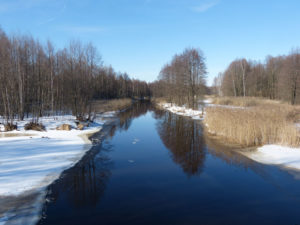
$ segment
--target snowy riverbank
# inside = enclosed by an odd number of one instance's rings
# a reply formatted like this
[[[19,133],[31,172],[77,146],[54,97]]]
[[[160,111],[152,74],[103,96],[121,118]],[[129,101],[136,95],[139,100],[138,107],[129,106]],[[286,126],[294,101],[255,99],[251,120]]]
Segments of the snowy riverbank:
[[[271,165],[275,165],[283,168],[295,170],[300,170],[300,148],[294,148],[278,145],[265,145],[252,152],[244,153],[243,154],[251,159],[260,163]],[[200,108],[196,110],[189,109],[184,106],[180,107],[173,104],[167,103],[160,103],[159,106],[169,111],[178,115],[186,116],[196,120],[200,120],[204,119],[205,115],[205,107],[218,107],[246,109],[245,107],[241,107],[222,105],[217,105],[211,104],[211,99],[206,99],[208,100],[204,100],[204,109]]]
[[[300,148],[294,148],[277,145],[266,145],[257,149],[256,151],[243,154],[255,161],[265,164],[274,165],[287,169],[298,170],[300,171]]]
[[[74,127],[76,127],[74,116],[62,116],[41,118],[40,122],[45,126],[47,131],[43,132],[33,131],[24,131],[24,125],[30,120],[18,122],[18,131],[14,131],[0,134],[0,200],[12,196],[27,195],[38,192],[44,197],[47,186],[57,179],[63,171],[75,165],[93,145],[87,137],[100,130],[109,117],[111,117],[116,113],[112,112],[104,114],[97,118],[93,124],[83,130],[59,131],[55,128],[63,124],[69,124]],[[2,216],[0,211],[0,224],[4,224],[9,220],[17,215],[13,213],[9,212]],[[27,221],[36,221],[38,218],[37,212],[30,212],[34,216]],[[41,208],[36,206],[32,209],[36,210]],[[36,199],[40,202],[41,198]]]
[[[200,120],[204,118],[204,117],[205,111],[204,113],[204,108],[199,108],[198,110],[194,110],[186,107],[184,106],[178,106],[174,104],[168,103],[158,103],[158,105],[162,108],[178,115],[185,116],[193,118],[191,119]]]

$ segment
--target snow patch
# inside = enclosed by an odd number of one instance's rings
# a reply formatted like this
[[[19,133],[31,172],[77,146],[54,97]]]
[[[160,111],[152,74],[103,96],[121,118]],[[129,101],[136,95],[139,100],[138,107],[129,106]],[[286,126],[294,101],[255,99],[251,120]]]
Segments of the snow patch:
[[[210,99],[205,99],[204,98],[203,103],[208,104],[212,103],[213,100],[209,98]]]
[[[202,109],[195,110],[187,108],[184,106],[178,106],[174,104],[168,103],[160,103],[159,105],[163,108],[169,111],[178,115],[191,117],[193,119],[198,120],[202,120],[205,113],[204,110],[204,108]]]
[[[0,124],[0,132],[6,131],[5,130],[5,128],[3,124]],[[1,224],[0,223],[0,225],[1,225]]]
[[[266,145],[257,149],[257,151],[248,153],[244,153],[246,156],[258,162],[265,164],[274,165],[284,167],[289,169],[300,170],[300,149],[298,148],[294,148],[276,145]]]
[[[101,118],[82,131],[73,129],[70,131],[59,131],[55,129],[60,125],[66,123],[76,127],[75,121],[75,117],[71,116],[61,116],[53,118],[47,117],[41,118],[40,122],[46,127],[47,132],[29,131],[24,131],[24,125],[30,120],[18,122],[18,131],[7,132],[10,134],[15,134],[19,136],[6,137],[0,138],[0,196],[18,195],[24,192],[41,188],[43,189],[59,177],[60,173],[68,168],[72,167],[91,147],[91,143],[86,136],[101,130],[101,128],[105,121]],[[28,136],[21,136],[21,134],[26,135]],[[114,114],[108,114],[111,116]]]

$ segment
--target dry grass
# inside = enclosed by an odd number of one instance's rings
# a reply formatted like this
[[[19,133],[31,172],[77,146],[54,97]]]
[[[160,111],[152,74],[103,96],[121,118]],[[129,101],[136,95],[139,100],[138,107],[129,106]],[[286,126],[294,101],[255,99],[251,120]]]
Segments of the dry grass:
[[[206,113],[205,122],[208,126],[209,132],[223,137],[227,139],[227,141],[234,143],[238,143],[244,146],[257,146],[267,144],[280,144],[294,147],[299,146],[300,142],[299,132],[294,123],[298,121],[300,117],[300,108],[285,104],[266,104],[256,99],[256,106],[247,108],[235,108],[211,107],[206,109]]]
[[[92,111],[99,113],[111,111],[120,111],[125,109],[131,106],[132,104],[132,100],[128,98],[126,98],[124,99],[104,100],[95,101],[92,106]]]
[[[229,105],[243,107],[250,107],[264,105],[268,104],[266,105],[280,104],[280,102],[279,101],[266,99],[253,97],[213,97],[212,100],[213,100],[212,102],[213,104],[224,105]]]
[[[151,101],[156,104],[168,103],[167,102],[167,100],[165,98],[161,97],[159,98],[152,98]]]

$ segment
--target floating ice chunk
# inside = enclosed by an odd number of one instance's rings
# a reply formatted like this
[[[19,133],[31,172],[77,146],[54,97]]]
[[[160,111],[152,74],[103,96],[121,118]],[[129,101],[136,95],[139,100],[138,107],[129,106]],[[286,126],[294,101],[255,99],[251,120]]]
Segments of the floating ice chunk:
[[[140,140],[136,138],[135,138],[132,143],[133,144],[135,144],[139,142]]]

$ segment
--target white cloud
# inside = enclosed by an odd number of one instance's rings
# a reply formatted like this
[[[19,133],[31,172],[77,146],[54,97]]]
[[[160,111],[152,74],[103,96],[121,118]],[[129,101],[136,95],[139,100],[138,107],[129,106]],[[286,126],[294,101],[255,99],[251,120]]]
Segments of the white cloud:
[[[211,2],[206,2],[200,5],[193,7],[192,8],[193,11],[200,13],[206,12],[206,11],[215,6],[220,2],[218,1],[215,1]]]

